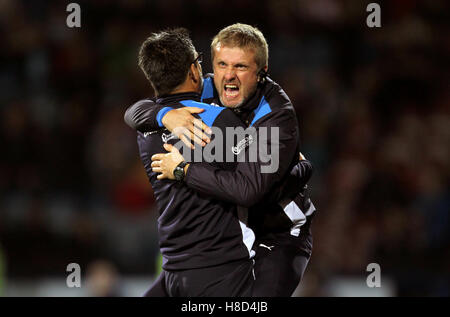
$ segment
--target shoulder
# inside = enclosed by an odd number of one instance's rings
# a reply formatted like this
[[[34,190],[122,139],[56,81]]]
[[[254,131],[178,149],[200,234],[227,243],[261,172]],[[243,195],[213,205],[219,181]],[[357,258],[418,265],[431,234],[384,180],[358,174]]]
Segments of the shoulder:
[[[264,84],[263,91],[263,95],[266,101],[270,106],[272,111],[285,110],[290,110],[294,111],[292,103],[290,99],[286,93],[278,83],[269,78],[266,78],[267,82]]]
[[[132,115],[133,115],[137,112],[149,109],[150,108],[154,105],[155,105],[155,100],[151,98],[148,98],[137,101],[126,109],[125,114],[129,116]]]
[[[261,89],[263,89],[262,96],[259,102],[258,106],[255,110],[255,115],[252,121],[251,125],[274,121],[280,123],[287,120],[292,121],[296,121],[296,113],[291,101],[280,85],[279,85],[268,77],[267,81]]]
[[[203,85],[201,99],[203,101],[208,100],[214,98],[214,89],[215,91],[214,84],[214,79],[213,74],[209,73],[207,74],[206,74],[203,81]]]
[[[190,107],[195,107],[200,108],[206,110],[203,112],[198,114],[201,119],[209,126],[211,126],[219,115],[225,110],[227,110],[223,107],[215,106],[208,104],[191,100],[185,100],[180,102],[183,106]]]
[[[220,106],[214,105],[209,104],[192,100],[185,100],[178,102],[182,105],[186,107],[196,107],[204,109],[207,111],[217,112],[219,113],[225,109],[225,108]]]

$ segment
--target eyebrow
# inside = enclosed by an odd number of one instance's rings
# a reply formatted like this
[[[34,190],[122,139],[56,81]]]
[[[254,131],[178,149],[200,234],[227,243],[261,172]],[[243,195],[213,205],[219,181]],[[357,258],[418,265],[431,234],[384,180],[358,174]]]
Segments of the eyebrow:
[[[233,67],[248,67],[250,66],[246,64],[241,62],[237,62],[239,63],[234,64]],[[226,63],[226,62],[222,60],[218,60],[217,64],[218,63],[222,63],[228,65],[228,63]]]

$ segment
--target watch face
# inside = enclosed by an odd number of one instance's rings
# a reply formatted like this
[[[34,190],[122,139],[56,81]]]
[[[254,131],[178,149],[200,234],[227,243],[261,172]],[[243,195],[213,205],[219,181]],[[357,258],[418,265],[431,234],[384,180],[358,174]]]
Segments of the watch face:
[[[176,167],[174,171],[174,176],[176,180],[182,180],[184,176],[184,169],[179,167]]]

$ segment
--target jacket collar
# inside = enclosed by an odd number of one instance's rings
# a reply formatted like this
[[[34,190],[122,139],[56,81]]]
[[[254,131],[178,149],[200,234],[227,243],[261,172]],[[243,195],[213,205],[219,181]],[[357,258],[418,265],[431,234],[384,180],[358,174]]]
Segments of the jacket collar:
[[[263,97],[266,83],[262,83],[264,84],[258,84],[258,85],[253,95],[247,99],[245,103],[244,102],[241,106],[232,109],[235,113],[240,114],[244,114],[249,113],[256,109],[258,106],[262,97]]]
[[[162,96],[156,99],[156,103],[161,104],[169,104],[177,102],[184,100],[191,100],[200,101],[200,94],[193,92],[187,92],[185,93],[180,93]]]

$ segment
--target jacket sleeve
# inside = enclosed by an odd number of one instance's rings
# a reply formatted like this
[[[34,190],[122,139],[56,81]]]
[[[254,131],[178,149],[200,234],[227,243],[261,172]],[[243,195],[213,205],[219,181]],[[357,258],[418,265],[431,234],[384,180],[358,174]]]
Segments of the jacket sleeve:
[[[292,110],[284,109],[268,114],[261,119],[255,130],[256,141],[245,149],[245,161],[241,162],[238,157],[238,163],[235,171],[228,171],[203,163],[192,163],[188,169],[185,181],[190,188],[223,201],[227,201],[245,207],[249,207],[259,202],[273,187],[276,183],[281,181],[283,177],[288,170],[294,158],[298,156],[297,150],[298,140],[298,129],[297,120]],[[256,152],[256,158],[250,156]]]
[[[165,106],[157,104],[151,99],[144,99],[137,102],[131,106],[127,109],[124,115],[124,120],[126,124],[132,128],[142,132],[150,131],[155,130],[161,127],[157,120],[158,114]]]
[[[271,192],[269,198],[268,196],[268,201],[273,202],[278,202],[284,199],[292,200],[298,194],[304,191],[307,183],[311,177],[313,172],[313,166],[309,160],[302,160],[297,163],[285,177],[280,185]]]

